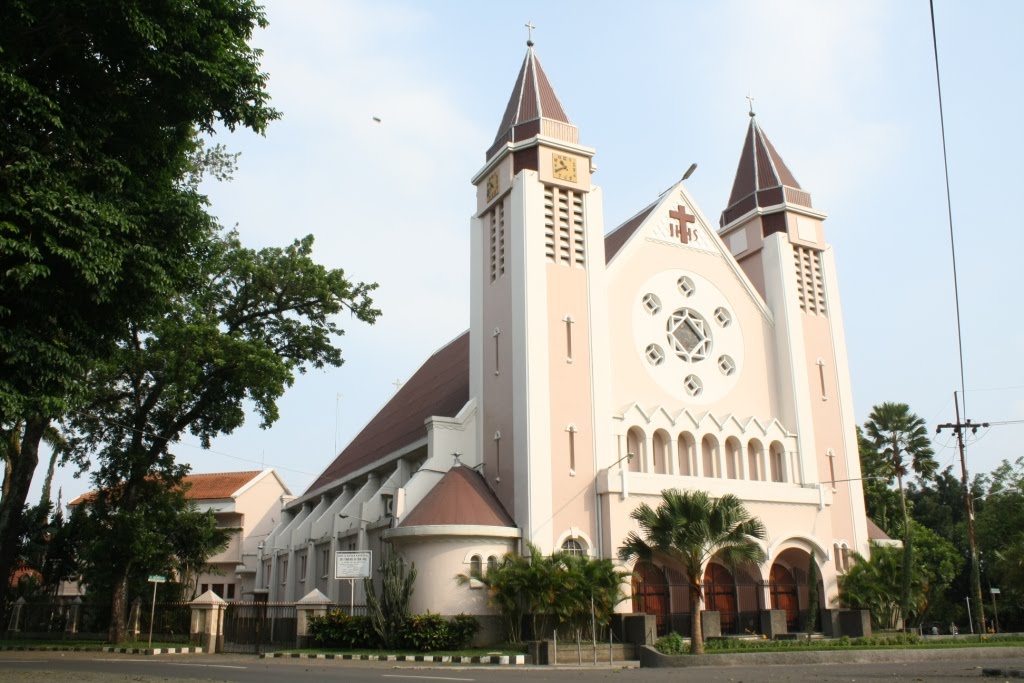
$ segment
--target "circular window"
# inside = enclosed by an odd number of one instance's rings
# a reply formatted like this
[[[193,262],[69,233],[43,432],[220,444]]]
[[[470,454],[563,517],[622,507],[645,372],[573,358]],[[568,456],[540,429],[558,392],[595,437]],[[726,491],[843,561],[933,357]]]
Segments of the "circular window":
[[[704,359],[711,353],[712,341],[709,326],[702,316],[692,309],[683,308],[675,311],[669,316],[666,328],[668,342],[678,357],[687,362],[696,362]]]
[[[687,276],[682,276],[677,281],[677,286],[681,294],[686,297],[689,297],[693,295],[695,291],[695,286],[693,280]]]
[[[735,361],[728,355],[721,355],[718,360],[718,366],[720,370],[724,375],[729,376],[735,373],[736,369]]]
[[[723,307],[719,307],[714,311],[714,316],[719,325],[724,328],[729,326],[732,321],[732,317],[728,310]]]
[[[661,309],[661,301],[656,295],[649,293],[643,296],[642,301],[642,305],[649,314],[654,315],[658,313]]]
[[[689,396],[696,397],[702,393],[703,389],[703,384],[699,377],[691,374],[686,377],[684,381],[684,388]]]
[[[662,348],[656,344],[649,344],[645,351],[645,356],[650,364],[656,366],[662,364],[665,359],[665,354]]]

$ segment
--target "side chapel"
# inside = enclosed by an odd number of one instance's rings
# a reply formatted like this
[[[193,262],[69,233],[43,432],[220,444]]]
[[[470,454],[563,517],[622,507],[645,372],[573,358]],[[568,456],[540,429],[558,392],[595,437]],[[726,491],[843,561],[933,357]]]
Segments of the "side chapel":
[[[871,526],[865,514],[850,381],[834,256],[824,231],[825,214],[815,206],[751,113],[728,203],[714,227],[680,181],[605,235],[601,188],[594,184],[594,148],[583,145],[538,60],[531,42],[484,164],[471,179],[477,190],[471,230],[471,328],[432,355],[284,514],[265,544],[257,578],[272,600],[297,600],[317,589],[341,605],[349,602],[349,582],[333,579],[335,551],[369,549],[375,566],[389,547],[419,568],[412,608],[415,612],[495,614],[479,585],[458,586],[454,577],[533,544],[546,554],[557,549],[611,559],[635,523],[629,514],[641,501],[657,506],[664,488],[737,494],[767,528],[765,564],[729,568],[713,558],[706,567],[705,610],[719,610],[723,632],[746,630],[749,615],[765,608],[784,609],[793,629],[808,600],[808,570],[812,555],[818,566],[823,607],[830,604],[853,551],[868,553]],[[619,611],[657,613],[661,630],[686,620],[686,580],[675,568],[638,563]]]

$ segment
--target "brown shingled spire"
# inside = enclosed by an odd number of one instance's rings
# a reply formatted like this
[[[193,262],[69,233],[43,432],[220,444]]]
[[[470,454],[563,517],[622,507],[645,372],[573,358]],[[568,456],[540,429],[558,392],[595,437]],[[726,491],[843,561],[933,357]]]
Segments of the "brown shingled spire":
[[[728,207],[722,214],[720,224],[724,226],[758,206],[762,208],[780,205],[785,202],[811,208],[810,194],[803,191],[795,178],[758,124],[751,110],[749,126],[739,161]]]
[[[578,130],[569,120],[536,56],[531,40],[525,58],[520,70],[493,143],[485,156],[489,159],[508,142],[516,142],[528,139],[540,133],[572,143],[578,143]]]

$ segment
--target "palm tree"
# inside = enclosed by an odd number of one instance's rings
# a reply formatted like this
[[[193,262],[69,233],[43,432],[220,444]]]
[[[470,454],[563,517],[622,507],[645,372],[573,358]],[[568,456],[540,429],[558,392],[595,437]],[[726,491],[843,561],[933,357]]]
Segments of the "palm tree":
[[[656,510],[644,502],[632,512],[631,517],[639,523],[641,534],[630,532],[619,550],[619,558],[624,561],[636,559],[648,561],[658,558],[676,563],[687,572],[690,589],[691,633],[691,653],[701,655],[704,651],[700,617],[702,601],[703,571],[706,562],[718,553],[731,566],[747,561],[762,563],[766,557],[764,551],[755,540],[765,538],[765,527],[758,518],[752,517],[736,496],[727,494],[713,501],[707,492],[670,489],[662,492],[662,502]]]
[[[886,402],[874,407],[864,427],[867,439],[877,452],[882,455],[886,464],[885,470],[890,480],[895,477],[898,484],[903,520],[904,544],[900,606],[902,615],[905,620],[909,614],[913,560],[912,532],[907,509],[904,485],[904,478],[912,470],[920,479],[927,480],[933,477],[937,467],[925,422],[911,411],[907,404]]]

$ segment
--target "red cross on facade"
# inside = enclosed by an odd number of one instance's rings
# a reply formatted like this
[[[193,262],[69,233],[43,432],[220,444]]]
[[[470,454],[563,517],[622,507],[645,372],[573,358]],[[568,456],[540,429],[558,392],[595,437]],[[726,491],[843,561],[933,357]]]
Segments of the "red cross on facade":
[[[670,233],[674,236],[678,236],[681,243],[686,244],[691,241],[695,241],[697,237],[697,233],[695,229],[689,228],[687,224],[695,223],[695,216],[688,214],[686,207],[683,205],[678,205],[675,210],[669,211],[669,217],[678,220],[679,224],[678,229],[674,226],[670,226]]]

